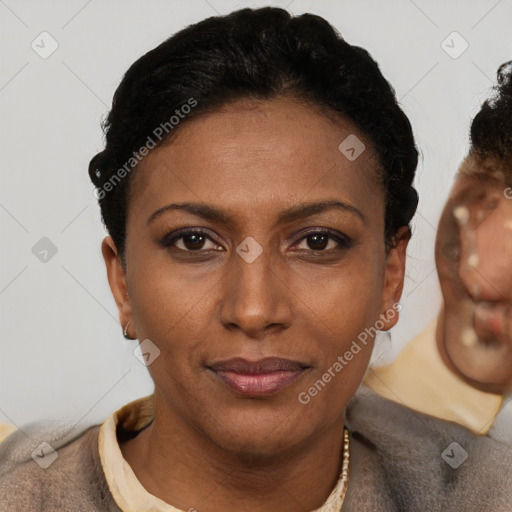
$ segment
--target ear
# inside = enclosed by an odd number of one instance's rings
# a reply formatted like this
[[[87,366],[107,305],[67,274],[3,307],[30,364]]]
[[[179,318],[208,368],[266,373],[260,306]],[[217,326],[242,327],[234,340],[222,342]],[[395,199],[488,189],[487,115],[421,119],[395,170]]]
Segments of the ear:
[[[101,249],[106,267],[109,285],[117,307],[121,325],[123,332],[128,324],[128,337],[135,339],[136,335],[134,337],[135,327],[132,314],[131,303],[128,294],[126,278],[126,272],[123,266],[122,261],[112,237],[106,236],[102,242]]]
[[[410,236],[410,231],[407,226],[403,226],[397,232],[394,238],[394,244],[389,251],[387,256],[385,274],[385,281],[381,304],[381,313],[380,318],[385,325],[381,330],[387,331],[392,328],[398,322],[400,308],[399,301],[403,291],[405,273],[406,255],[406,251]]]

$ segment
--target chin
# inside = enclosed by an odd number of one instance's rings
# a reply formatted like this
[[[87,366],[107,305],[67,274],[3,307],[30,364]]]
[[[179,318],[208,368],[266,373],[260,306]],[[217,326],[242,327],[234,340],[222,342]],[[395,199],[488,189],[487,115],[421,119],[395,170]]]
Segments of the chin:
[[[214,431],[211,424],[207,426],[208,430],[206,433],[217,446],[228,452],[245,460],[256,462],[281,456],[296,450],[298,446],[302,446],[316,431],[315,426],[304,418],[298,418],[292,413],[288,411],[278,414],[270,409],[263,411],[259,408],[252,411],[242,410],[225,414],[220,409],[216,409],[216,417],[221,424]]]
[[[253,431],[241,432],[226,433],[229,437],[224,438],[221,446],[223,450],[230,453],[244,462],[248,464],[256,464],[275,463],[276,457],[284,457],[288,453],[294,452],[301,443],[302,439],[291,436],[292,432],[276,434],[277,433],[256,435]]]
[[[444,348],[449,368],[463,380],[475,388],[485,392],[500,394],[504,393],[512,388],[512,345],[510,340],[482,338],[475,330],[472,318],[461,318],[462,315],[453,315],[450,320],[445,321]]]

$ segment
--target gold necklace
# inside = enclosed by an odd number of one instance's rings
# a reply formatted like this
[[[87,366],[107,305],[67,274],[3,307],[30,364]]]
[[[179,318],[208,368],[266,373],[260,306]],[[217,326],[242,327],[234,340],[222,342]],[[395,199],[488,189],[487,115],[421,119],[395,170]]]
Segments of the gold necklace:
[[[349,474],[349,462],[350,458],[349,449],[349,433],[346,427],[344,427],[344,436],[343,455],[343,459],[341,475],[341,485],[342,489],[340,497],[341,502],[340,505],[342,505],[347,491],[348,486]]]

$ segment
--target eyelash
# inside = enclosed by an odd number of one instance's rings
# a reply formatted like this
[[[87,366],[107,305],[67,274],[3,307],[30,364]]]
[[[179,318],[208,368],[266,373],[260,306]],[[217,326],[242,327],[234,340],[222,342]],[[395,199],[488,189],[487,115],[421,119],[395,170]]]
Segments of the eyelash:
[[[304,240],[315,235],[324,235],[338,244],[341,249],[348,249],[352,247],[353,241],[347,236],[328,228],[320,228],[305,233],[294,245],[298,244]],[[188,228],[176,233],[172,233],[165,236],[161,243],[163,247],[168,248],[172,246],[176,241],[185,237],[191,234],[198,234],[219,245],[220,244],[204,231],[199,229],[194,229]],[[206,252],[213,249],[205,250],[201,249],[193,250],[177,249],[183,252],[196,253]],[[324,253],[329,254],[333,249],[327,250],[323,249],[319,250],[309,249],[310,252],[315,253]]]

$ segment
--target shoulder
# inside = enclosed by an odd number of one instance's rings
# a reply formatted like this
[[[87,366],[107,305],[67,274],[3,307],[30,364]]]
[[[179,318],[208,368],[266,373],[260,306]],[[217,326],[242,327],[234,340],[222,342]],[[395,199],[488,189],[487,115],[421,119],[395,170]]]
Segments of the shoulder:
[[[4,424],[0,423],[0,443],[13,432],[17,429],[13,426],[8,424]]]
[[[80,432],[63,432],[62,429],[43,425],[34,425],[14,432],[0,444],[0,511],[24,510],[28,512],[58,510],[63,511],[80,510],[85,512],[108,511],[119,511],[114,503],[103,475],[97,447],[99,426],[94,426]]]
[[[512,453],[509,448],[485,436],[477,436],[458,424],[417,412],[380,396],[365,387],[361,387],[347,408],[346,423],[352,435],[354,450],[371,470],[376,484],[381,485],[398,509],[417,510],[476,510],[509,511],[512,498]]]

